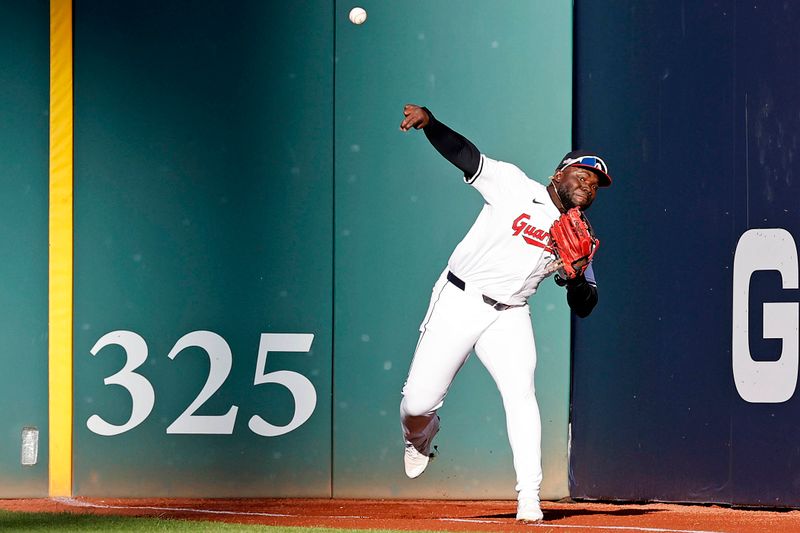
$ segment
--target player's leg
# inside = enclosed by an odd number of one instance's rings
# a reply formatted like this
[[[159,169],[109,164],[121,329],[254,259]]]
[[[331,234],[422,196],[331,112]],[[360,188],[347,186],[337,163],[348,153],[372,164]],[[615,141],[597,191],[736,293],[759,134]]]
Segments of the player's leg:
[[[430,454],[431,443],[439,428],[439,418],[436,413],[441,406],[455,376],[465,362],[478,336],[485,326],[486,310],[490,308],[446,281],[435,286],[429,310],[420,328],[421,332],[407,379],[402,391],[403,396],[400,407],[401,423],[406,444],[413,448],[407,450],[407,474],[411,477],[421,474],[427,464],[427,458]]]
[[[475,347],[476,353],[492,376],[501,394],[506,415],[507,431],[512,450],[514,466],[516,473],[519,504],[518,519],[535,520],[541,519],[539,505],[539,490],[542,478],[541,455],[541,421],[534,388],[534,372],[536,364],[536,351],[528,306],[500,311],[500,317],[482,334]]]

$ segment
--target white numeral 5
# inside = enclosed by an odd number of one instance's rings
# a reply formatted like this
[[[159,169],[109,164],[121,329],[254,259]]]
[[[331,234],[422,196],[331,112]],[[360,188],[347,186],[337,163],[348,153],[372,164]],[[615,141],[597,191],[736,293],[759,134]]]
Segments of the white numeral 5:
[[[314,386],[305,376],[293,371],[278,371],[265,373],[267,356],[270,351],[289,352],[309,352],[314,336],[313,334],[273,334],[265,333],[261,335],[254,384],[275,383],[285,386],[292,393],[295,403],[295,410],[293,418],[287,426],[276,426],[269,423],[257,415],[252,416],[248,424],[249,428],[255,433],[264,436],[279,436],[290,432],[297,428],[309,419],[315,409],[317,398]]]

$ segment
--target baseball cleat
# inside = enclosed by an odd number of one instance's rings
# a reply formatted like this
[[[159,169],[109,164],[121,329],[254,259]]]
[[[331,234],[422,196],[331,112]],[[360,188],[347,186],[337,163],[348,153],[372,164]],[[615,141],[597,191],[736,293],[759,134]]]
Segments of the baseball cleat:
[[[526,498],[525,499],[519,500],[516,520],[528,522],[538,522],[543,520],[543,516],[538,499]]]
[[[405,471],[407,476],[412,479],[416,478],[423,473],[434,455],[434,454],[427,455],[420,452],[411,444],[406,444],[405,449],[404,457]]]

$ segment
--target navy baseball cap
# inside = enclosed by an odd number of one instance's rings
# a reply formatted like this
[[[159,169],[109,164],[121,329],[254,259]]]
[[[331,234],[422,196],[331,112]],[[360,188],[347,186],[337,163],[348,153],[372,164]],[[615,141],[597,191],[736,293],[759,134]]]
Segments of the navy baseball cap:
[[[566,154],[555,170],[557,172],[571,166],[586,168],[594,172],[599,177],[598,186],[602,187],[606,187],[610,186],[612,181],[609,175],[607,166],[603,159],[595,153],[588,151],[576,150]]]

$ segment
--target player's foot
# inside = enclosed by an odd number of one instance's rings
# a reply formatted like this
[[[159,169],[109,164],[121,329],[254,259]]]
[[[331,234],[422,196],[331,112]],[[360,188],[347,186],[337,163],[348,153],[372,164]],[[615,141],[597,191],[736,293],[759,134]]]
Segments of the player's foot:
[[[404,457],[405,471],[407,476],[412,479],[416,478],[424,472],[432,458],[434,457],[434,454],[429,454],[427,455],[420,452],[411,444],[406,444],[405,449]]]
[[[541,510],[539,500],[534,498],[526,498],[519,500],[516,520],[528,522],[540,522],[543,518],[543,514]]]

